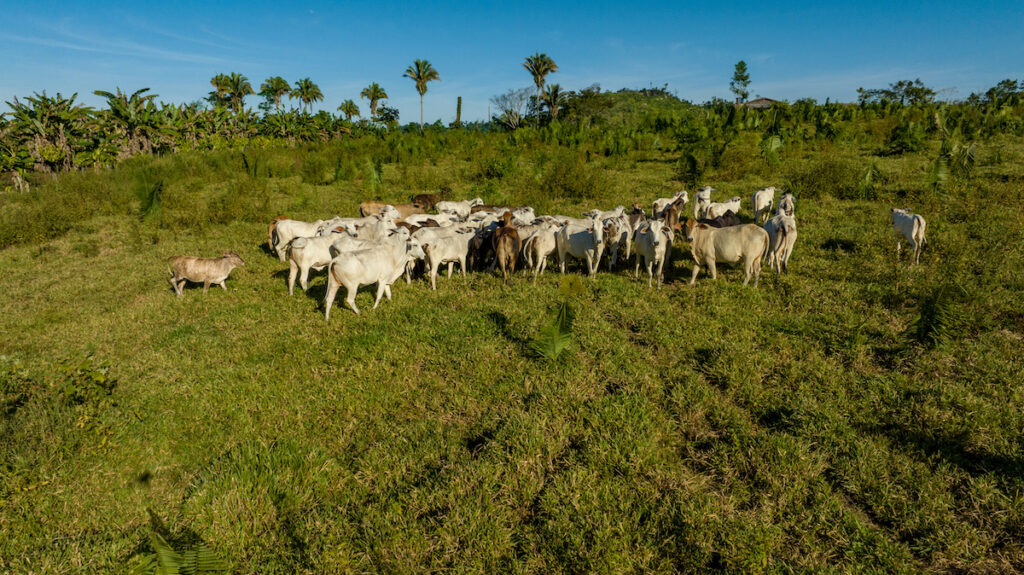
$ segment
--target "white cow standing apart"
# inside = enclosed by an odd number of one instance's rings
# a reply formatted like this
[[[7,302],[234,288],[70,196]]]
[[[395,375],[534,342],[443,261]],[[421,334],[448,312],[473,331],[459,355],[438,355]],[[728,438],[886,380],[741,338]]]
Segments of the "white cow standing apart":
[[[760,223],[762,214],[766,222],[769,219],[772,206],[774,202],[774,198],[776,190],[775,186],[770,186],[757,190],[752,197],[752,205],[754,213],[754,223]]]
[[[912,214],[908,209],[901,209],[893,208],[891,211],[891,220],[894,230],[897,235],[897,255],[899,256],[902,248],[899,236],[901,235],[906,238],[913,248],[914,265],[919,263],[920,252],[927,241],[925,236],[926,222],[922,216],[916,214]]]

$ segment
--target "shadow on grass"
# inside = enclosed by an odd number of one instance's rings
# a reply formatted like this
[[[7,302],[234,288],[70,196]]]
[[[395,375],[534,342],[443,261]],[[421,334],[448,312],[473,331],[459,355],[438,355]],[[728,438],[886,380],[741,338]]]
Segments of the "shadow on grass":
[[[508,341],[516,346],[518,352],[522,355],[527,355],[527,349],[528,341],[514,333],[509,325],[509,319],[504,313],[497,311],[493,311],[487,314],[487,317],[494,325],[499,334]]]
[[[1010,483],[1020,483],[1024,473],[1024,460],[1017,458],[972,450],[967,445],[968,437],[966,433],[950,433],[939,431],[927,432],[901,424],[876,427],[870,430],[889,438],[896,444],[907,450],[921,452],[930,456],[936,456],[949,463],[956,466],[973,475],[995,474],[1003,481]]]

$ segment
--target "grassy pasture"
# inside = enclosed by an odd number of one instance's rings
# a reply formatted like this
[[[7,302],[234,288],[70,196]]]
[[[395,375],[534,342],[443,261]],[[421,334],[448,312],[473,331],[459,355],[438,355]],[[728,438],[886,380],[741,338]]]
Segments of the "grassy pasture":
[[[654,148],[605,157],[548,145],[522,146],[494,134],[444,142],[441,154],[396,150],[379,166],[350,145],[249,152],[211,152],[132,160],[109,172],[69,174],[20,198],[0,198],[1,250],[0,347],[4,402],[0,421],[0,571],[43,573],[122,572],[152,549],[149,533],[159,531],[179,550],[203,542],[235,572],[706,572],[1014,572],[1024,568],[1024,280],[1022,273],[1024,147],[1012,140],[998,142],[1000,161],[982,160],[973,179],[926,192],[927,152],[875,159],[869,147],[820,145],[787,150],[779,167],[760,160],[754,140],[737,142],[705,177],[725,197],[749,194],[766,183],[801,185],[797,202],[799,238],[787,277],[765,271],[758,289],[742,288],[742,270],[721,265],[719,279],[687,286],[691,265],[685,242],[677,242],[664,288],[650,289],[623,267],[583,281],[571,346],[554,365],[531,357],[526,346],[560,300],[557,273],[504,286],[499,273],[439,279],[436,293],[422,280],[394,285],[394,299],[371,311],[372,292],[359,292],[360,317],[341,307],[323,321],[324,274],[313,275],[309,294],[286,295],[287,267],[265,250],[266,221],[281,212],[302,219],[353,213],[363,199],[404,200],[414,193],[450,186],[454,196],[535,205],[539,214],[643,203],[675,190],[675,153]],[[163,259],[174,254],[215,255],[234,248],[248,262],[228,279],[229,292],[194,288],[174,298]],[[896,259],[887,208],[905,205],[928,217],[928,245],[917,268]],[[849,176],[873,161],[884,175],[873,199],[839,199],[819,183]]]

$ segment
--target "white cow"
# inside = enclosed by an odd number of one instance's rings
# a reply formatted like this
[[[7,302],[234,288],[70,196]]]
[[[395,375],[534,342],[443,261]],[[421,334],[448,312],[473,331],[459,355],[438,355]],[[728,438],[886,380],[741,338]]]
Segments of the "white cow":
[[[561,273],[565,273],[566,256],[570,255],[578,259],[584,259],[587,264],[588,274],[593,277],[596,273],[598,265],[604,248],[604,232],[603,223],[597,218],[588,220],[589,224],[585,226],[573,223],[567,224],[560,228],[556,235],[556,246],[559,256]]]
[[[695,194],[695,200],[693,205],[694,211],[694,219],[706,218],[706,211],[711,202],[711,195],[715,190],[709,186],[705,186]]]
[[[442,201],[437,203],[435,207],[439,213],[447,213],[455,215],[462,219],[466,218],[470,215],[472,208],[479,205],[483,205],[483,200],[480,198],[476,198],[466,201]]]
[[[524,258],[529,266],[533,271],[533,281],[536,282],[537,276],[545,270],[548,257],[556,250],[557,245],[556,234],[560,228],[557,223],[547,221],[537,224],[541,227],[523,241]]]
[[[472,230],[458,230],[453,233],[446,235],[437,235],[426,241],[422,241],[422,246],[428,264],[431,287],[436,290],[436,279],[441,265],[448,263],[448,278],[451,279],[453,262],[459,262],[463,277],[466,275],[466,259],[468,255],[470,243],[476,233]]]
[[[680,208],[688,202],[688,195],[685,190],[681,190],[672,197],[670,198],[660,198],[655,200],[652,205],[652,209],[653,219],[662,219],[664,215],[664,211],[672,204],[677,204]]]
[[[901,235],[906,238],[913,248],[914,264],[919,263],[919,259],[920,253],[923,247],[927,242],[925,235],[926,223],[924,218],[919,215],[913,214],[907,209],[899,209],[893,208],[891,211],[891,220],[894,230],[897,235],[897,256],[901,251],[901,242],[898,235]]]
[[[374,307],[375,310],[384,294],[391,300],[390,285],[405,271],[408,260],[413,257],[423,257],[424,253],[418,241],[412,238],[405,240],[401,234],[397,234],[381,242],[379,247],[341,253],[333,259],[328,267],[328,285],[325,297],[325,320],[329,320],[329,314],[339,287],[345,286],[347,291],[346,302],[356,314],[360,313],[355,304],[355,298],[358,288],[362,285],[378,284]]]
[[[649,288],[652,284],[652,278],[656,275],[658,280],[658,287],[661,287],[663,280],[663,265],[670,258],[673,233],[671,229],[659,220],[652,220],[639,228],[636,232],[634,242],[637,253],[637,260],[634,275],[634,279],[638,276],[640,265],[640,257],[644,258],[644,265],[649,277]],[[652,272],[656,266],[656,274]]]
[[[582,214],[587,218],[597,218],[602,220],[602,221],[621,216],[625,214],[625,207],[621,205],[610,211],[603,211],[596,209],[591,210]]]
[[[752,205],[754,213],[754,223],[759,223],[762,214],[766,221],[769,217],[776,190],[775,186],[770,186],[757,190],[752,197]]]
[[[702,264],[707,267],[713,280],[717,278],[716,262],[734,263],[743,260],[745,269],[744,286],[749,282],[750,276],[754,275],[754,286],[757,286],[761,269],[761,261],[769,246],[768,233],[762,228],[753,224],[716,228],[688,219],[685,227],[688,240],[691,244],[691,252],[695,261],[690,283],[694,284]]]
[[[323,270],[333,258],[330,247],[342,236],[349,238],[353,238],[343,227],[337,227],[326,235],[310,237],[300,237],[292,240],[288,248],[289,273],[288,286],[289,295],[293,295],[294,284],[297,276],[299,276],[301,289],[307,291],[308,276],[310,269],[317,271]]]
[[[793,216],[795,211],[795,200],[792,193],[786,193],[780,201],[778,205],[777,213],[782,213],[788,216]]]
[[[775,270],[777,274],[788,271],[788,262],[797,238],[797,232],[795,218],[784,213],[780,206],[779,212],[765,223],[764,228],[769,234],[769,247],[766,257],[770,266]]]
[[[605,228],[605,251],[608,256],[608,268],[610,272],[617,261],[620,249],[625,248],[626,258],[627,260],[630,253],[632,241],[633,231],[629,218],[625,215],[620,216],[603,220]]]
[[[740,197],[736,196],[725,202],[711,203],[708,206],[705,217],[707,219],[713,219],[722,215],[731,210],[733,213],[738,215],[740,210],[741,204]]]
[[[297,220],[285,219],[281,220],[276,220],[270,233],[271,237],[272,248],[282,262],[286,261],[288,246],[292,240],[298,237],[311,237],[317,235],[325,223],[322,219],[315,222],[306,222]]]

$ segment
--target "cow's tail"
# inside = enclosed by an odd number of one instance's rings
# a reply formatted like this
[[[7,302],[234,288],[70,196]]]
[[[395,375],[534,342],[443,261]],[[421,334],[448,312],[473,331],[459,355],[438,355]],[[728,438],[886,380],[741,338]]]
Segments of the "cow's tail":
[[[283,215],[279,215],[270,222],[268,226],[268,248],[273,251],[274,247],[274,238],[276,231],[279,220],[280,221],[287,219],[287,216]]]

